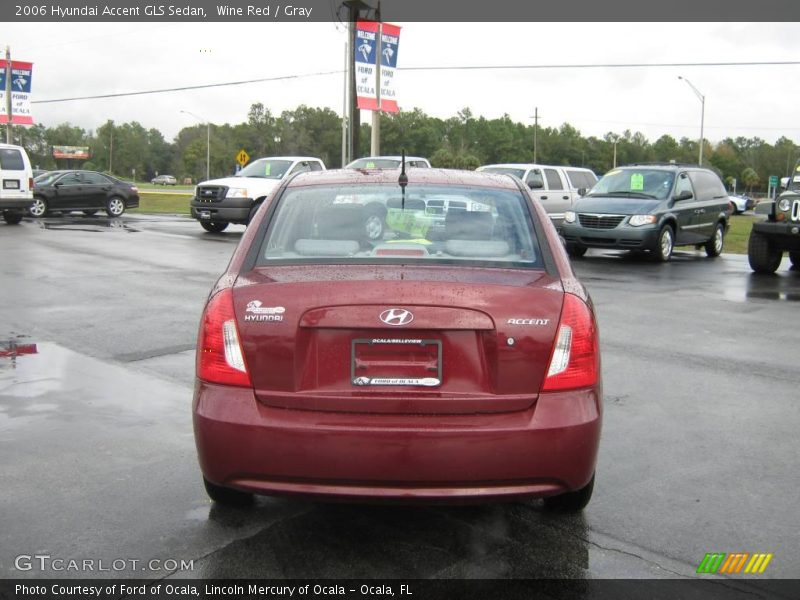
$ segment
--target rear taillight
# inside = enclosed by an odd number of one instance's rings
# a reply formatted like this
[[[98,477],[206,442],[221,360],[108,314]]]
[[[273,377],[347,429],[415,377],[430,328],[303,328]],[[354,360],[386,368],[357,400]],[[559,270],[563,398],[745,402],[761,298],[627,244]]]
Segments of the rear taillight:
[[[597,384],[599,371],[599,349],[597,329],[591,312],[587,304],[576,296],[566,293],[554,348],[542,391],[557,391],[589,387]]]
[[[228,288],[221,291],[211,298],[206,307],[201,322],[197,352],[197,375],[199,379],[209,382],[230,385],[252,387],[242,351],[234,312],[232,290]]]
[[[29,181],[28,188],[29,190],[33,190],[33,178],[31,177],[30,176]]]

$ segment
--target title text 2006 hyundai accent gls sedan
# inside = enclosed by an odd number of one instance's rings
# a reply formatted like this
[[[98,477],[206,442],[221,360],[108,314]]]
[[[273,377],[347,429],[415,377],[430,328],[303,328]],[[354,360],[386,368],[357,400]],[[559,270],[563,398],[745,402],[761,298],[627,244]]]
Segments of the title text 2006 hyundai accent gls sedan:
[[[260,209],[209,297],[200,324],[193,416],[199,460],[207,491],[215,502],[241,503],[255,493],[411,501],[482,500],[541,496],[551,508],[581,510],[591,498],[601,425],[601,381],[597,326],[589,296],[575,277],[553,226],[519,181],[509,176],[430,169],[414,169],[383,171],[344,170],[301,174],[282,184]],[[382,238],[367,239],[365,199],[387,205]],[[443,224],[426,214],[425,198],[450,198],[449,207],[471,205],[481,210],[448,210]]]

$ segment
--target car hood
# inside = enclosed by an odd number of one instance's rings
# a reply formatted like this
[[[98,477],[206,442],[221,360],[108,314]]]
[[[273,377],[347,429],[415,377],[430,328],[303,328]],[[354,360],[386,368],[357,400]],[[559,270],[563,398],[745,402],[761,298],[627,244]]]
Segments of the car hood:
[[[576,201],[572,209],[574,212],[612,214],[624,214],[628,215],[637,214],[646,214],[652,212],[664,200],[626,197],[607,197],[583,197]]]
[[[248,196],[254,197],[263,195],[270,192],[280,184],[281,180],[256,177],[239,177],[233,176],[224,178],[205,181],[198,184],[199,187],[208,186],[223,186],[231,188],[243,188],[248,190]]]

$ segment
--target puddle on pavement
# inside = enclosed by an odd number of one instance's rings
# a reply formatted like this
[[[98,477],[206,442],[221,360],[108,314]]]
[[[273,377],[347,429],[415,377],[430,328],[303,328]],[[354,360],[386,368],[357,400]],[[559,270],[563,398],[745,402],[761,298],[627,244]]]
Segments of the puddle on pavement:
[[[724,295],[727,300],[746,303],[752,300],[768,300],[784,302],[795,302],[800,301],[800,271],[792,269],[788,271],[779,271],[775,274],[765,275],[751,273],[738,280],[734,278],[727,280]]]
[[[80,217],[67,215],[59,219],[44,219],[39,221],[40,228],[51,230],[69,230],[93,232],[118,231],[129,232],[138,232],[139,230],[123,219],[117,218],[112,219],[100,217]]]

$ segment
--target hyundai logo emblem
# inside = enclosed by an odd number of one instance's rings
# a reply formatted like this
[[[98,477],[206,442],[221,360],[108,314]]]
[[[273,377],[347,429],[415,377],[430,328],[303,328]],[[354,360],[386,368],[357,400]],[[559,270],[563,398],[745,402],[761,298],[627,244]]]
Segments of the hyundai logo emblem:
[[[379,316],[380,320],[387,325],[396,326],[406,325],[413,321],[414,317],[410,311],[404,309],[392,308],[382,312]]]

